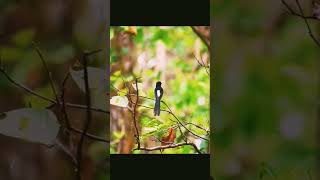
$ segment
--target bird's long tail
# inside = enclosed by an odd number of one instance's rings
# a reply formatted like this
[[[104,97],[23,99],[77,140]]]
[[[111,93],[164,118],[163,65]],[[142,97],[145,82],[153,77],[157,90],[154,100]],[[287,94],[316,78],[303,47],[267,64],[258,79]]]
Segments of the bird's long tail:
[[[160,114],[160,99],[158,98],[156,98],[154,109],[154,116],[159,116]]]

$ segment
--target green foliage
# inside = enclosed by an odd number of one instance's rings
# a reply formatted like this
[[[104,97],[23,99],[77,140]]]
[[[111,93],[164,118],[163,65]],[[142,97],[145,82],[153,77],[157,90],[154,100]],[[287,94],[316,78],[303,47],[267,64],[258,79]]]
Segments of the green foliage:
[[[16,46],[21,47],[25,47],[23,48],[30,46],[34,36],[34,30],[32,29],[27,29],[16,33],[13,37],[12,40]]]
[[[219,26],[213,34],[215,41],[216,62],[214,69],[214,99],[213,103],[214,111],[214,132],[210,146],[216,155],[211,158],[212,175],[215,170],[215,178],[220,180],[235,179],[307,179],[306,170],[312,169],[311,173],[315,173],[316,152],[315,139],[316,135],[315,112],[316,107],[315,100],[318,88],[316,77],[319,65],[319,50],[306,32],[306,28],[301,19],[293,17],[283,17],[285,10],[280,8],[278,12],[269,10],[281,1],[264,2],[224,1],[219,1],[212,8],[212,12],[216,19],[221,19],[224,23],[215,22],[212,27]],[[250,162],[251,166],[246,166],[246,162]],[[264,165],[260,166],[263,161]]]

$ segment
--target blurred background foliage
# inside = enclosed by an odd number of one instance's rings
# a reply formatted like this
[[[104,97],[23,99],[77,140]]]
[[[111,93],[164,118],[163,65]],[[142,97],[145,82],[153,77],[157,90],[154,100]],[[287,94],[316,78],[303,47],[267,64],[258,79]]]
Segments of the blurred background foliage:
[[[213,67],[214,73],[213,89],[214,93],[213,110],[214,117],[212,126],[211,147],[213,149],[211,159],[211,173],[217,180],[230,180],[237,179],[241,180],[264,179],[288,179],[292,180],[313,179],[319,178],[319,172],[316,166],[316,159],[318,155],[319,125],[317,118],[319,68],[319,49],[308,35],[303,19],[288,15],[280,0],[264,1],[216,1],[212,7],[212,14],[213,41],[216,45],[213,50],[215,55]],[[303,7],[306,15],[312,15],[311,8],[311,1],[303,1]],[[317,32],[318,22],[312,21],[312,28]],[[289,4],[296,9],[295,1],[287,0]]]
[[[199,129],[192,125],[186,125],[190,130],[203,137],[209,137],[205,129],[209,131],[209,107],[210,77],[206,72],[205,68],[200,66],[195,58],[203,60],[204,64],[209,65],[209,54],[208,50],[197,35],[192,31],[191,27],[184,26],[180,27],[171,27],[167,26],[159,27],[138,27],[116,26],[110,28],[110,38],[111,44],[110,55],[110,70],[111,74],[110,79],[110,97],[119,96],[125,97],[130,90],[131,94],[135,94],[135,77],[140,78],[138,83],[139,95],[151,98],[154,98],[154,89],[157,81],[161,81],[164,92],[162,100],[166,102],[175,115],[184,123],[193,123],[200,126],[205,130]],[[175,126],[176,139],[174,143],[179,143],[183,142],[183,133],[193,142],[198,145],[203,153],[208,153],[209,149],[207,141],[189,135],[181,126],[182,134],[176,126],[175,118],[168,113],[162,111],[159,118],[155,118],[153,114],[154,101],[140,98],[139,104],[153,108],[151,109],[139,106],[137,110],[138,114],[138,122],[141,139],[141,146],[146,147],[152,147],[159,146],[161,142],[154,140],[166,136],[169,127]],[[127,108],[111,105],[111,138],[110,153],[118,153],[122,154],[131,153],[136,146],[134,136],[134,129],[132,116]],[[190,146],[184,146],[179,148],[167,149],[162,153],[179,154],[186,154],[195,153],[194,149]],[[160,151],[135,151],[132,153],[160,153]],[[161,109],[167,109],[162,103]],[[127,81],[127,86],[123,83]]]
[[[54,98],[47,75],[39,57],[31,43],[36,42],[43,53],[53,77],[55,85],[60,93],[62,81],[69,69],[77,60],[81,52],[88,50],[103,49],[106,45],[106,2],[102,0],[94,0],[90,1],[84,0],[76,1],[50,0],[14,1],[2,0],[0,4],[0,51],[1,59],[5,69],[12,78],[40,94],[50,98]],[[34,180],[41,179],[72,179],[75,173],[73,165],[58,148],[49,149],[45,147],[0,135],[1,150],[0,155],[0,175],[1,179],[13,180],[18,179]],[[47,107],[49,103],[27,93],[13,85],[1,73],[0,78],[0,113],[24,107],[43,108]],[[109,165],[105,155],[108,148],[105,143],[87,140],[84,147],[83,174],[84,179],[109,179]],[[107,117],[101,114],[94,113],[94,121],[89,129],[90,133],[103,137],[109,136]],[[78,104],[84,104],[84,97],[74,81],[70,77],[66,89],[66,101]],[[75,127],[82,130],[84,119],[85,111],[74,109],[68,109],[69,117]],[[107,56],[102,52],[91,57],[89,66],[105,69]],[[59,118],[58,109],[52,109]],[[78,137],[74,135],[72,141],[77,141]]]

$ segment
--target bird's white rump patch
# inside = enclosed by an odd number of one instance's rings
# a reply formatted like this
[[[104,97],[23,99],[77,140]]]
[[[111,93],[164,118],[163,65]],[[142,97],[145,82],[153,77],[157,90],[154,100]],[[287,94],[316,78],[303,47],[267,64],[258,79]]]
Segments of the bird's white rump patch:
[[[160,90],[157,90],[157,97],[160,97],[161,93],[160,94]]]

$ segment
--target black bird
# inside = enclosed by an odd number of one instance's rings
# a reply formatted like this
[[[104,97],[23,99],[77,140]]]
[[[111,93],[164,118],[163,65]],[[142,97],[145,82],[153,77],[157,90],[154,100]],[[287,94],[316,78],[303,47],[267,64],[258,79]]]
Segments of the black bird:
[[[156,84],[156,86],[154,90],[155,98],[154,114],[154,116],[159,116],[160,114],[160,103],[163,93],[163,88],[161,87],[161,83],[159,80]]]

